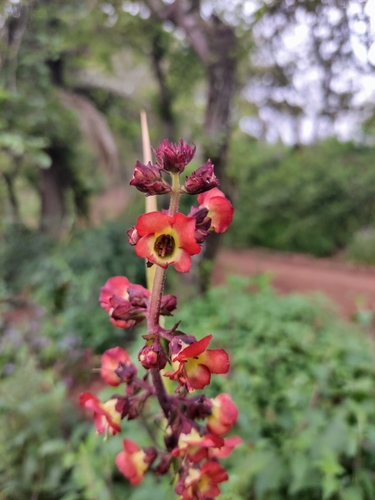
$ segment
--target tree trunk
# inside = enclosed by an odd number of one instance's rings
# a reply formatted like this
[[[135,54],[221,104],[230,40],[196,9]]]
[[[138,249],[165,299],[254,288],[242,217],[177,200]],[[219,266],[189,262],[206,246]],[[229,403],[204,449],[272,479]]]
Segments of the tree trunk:
[[[67,214],[66,208],[65,193],[66,188],[63,174],[64,166],[62,158],[64,157],[63,152],[58,148],[51,147],[47,152],[51,158],[51,166],[47,169],[41,169],[41,212],[40,229],[55,238],[59,237],[63,228],[63,223]]]
[[[204,146],[204,158],[210,158],[215,167],[215,173],[220,181],[220,189],[224,191],[227,196],[229,195],[229,185],[225,171],[231,131],[231,108],[235,89],[236,69],[237,62],[236,57],[236,38],[232,27],[225,24],[217,17],[213,17],[213,22],[211,26],[210,47],[211,58],[207,66],[208,86],[208,97],[205,118],[204,132],[206,140]],[[215,233],[206,239],[199,271],[199,287],[202,292],[206,291],[210,283],[210,278],[213,262],[219,249],[221,240],[221,236]]]

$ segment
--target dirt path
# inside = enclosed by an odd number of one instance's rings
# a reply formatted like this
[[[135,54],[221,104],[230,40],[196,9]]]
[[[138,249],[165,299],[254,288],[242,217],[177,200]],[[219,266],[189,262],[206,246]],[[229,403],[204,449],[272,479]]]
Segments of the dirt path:
[[[272,283],[277,290],[282,293],[301,292],[299,293],[323,292],[337,304],[339,312],[348,320],[359,306],[368,309],[375,310],[375,267],[368,268],[341,263],[330,259],[320,259],[298,254],[288,254],[266,250],[251,249],[239,251],[225,250],[219,254],[215,268],[214,283],[223,283],[226,274],[235,274],[248,276],[258,273],[271,273]]]

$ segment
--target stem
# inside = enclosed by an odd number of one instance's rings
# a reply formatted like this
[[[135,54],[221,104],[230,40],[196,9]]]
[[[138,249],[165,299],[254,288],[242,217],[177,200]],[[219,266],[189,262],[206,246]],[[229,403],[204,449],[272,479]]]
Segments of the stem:
[[[171,407],[170,400],[165,388],[164,383],[161,377],[160,372],[158,368],[151,368],[150,370],[157,397],[160,405],[166,418],[168,418],[170,413]]]
[[[172,176],[172,190],[169,209],[169,215],[173,216],[174,215],[175,215],[178,210],[180,197],[180,191],[179,193],[180,185],[179,174],[177,173],[173,173]]]
[[[166,274],[166,269],[156,265],[150,301],[148,317],[148,334],[157,335],[155,342],[160,343],[159,321],[161,301],[163,292]],[[165,416],[168,418],[171,410],[171,400],[166,391],[165,386],[158,368],[153,368],[150,370],[157,398]],[[179,191],[180,187],[179,174],[172,174],[172,190],[169,211],[169,215],[174,216],[178,210],[180,195]]]

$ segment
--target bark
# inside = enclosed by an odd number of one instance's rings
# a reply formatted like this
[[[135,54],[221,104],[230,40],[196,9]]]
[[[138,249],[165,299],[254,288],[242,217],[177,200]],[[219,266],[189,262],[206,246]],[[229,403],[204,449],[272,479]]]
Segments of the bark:
[[[7,189],[10,208],[10,223],[20,223],[20,218],[19,205],[15,190],[14,184],[15,178],[10,174],[4,171],[3,176]]]
[[[41,212],[40,229],[57,239],[61,234],[65,218],[67,214],[67,210],[65,197],[66,185],[64,177],[64,155],[60,148],[51,147],[47,152],[51,158],[51,166],[47,169],[41,169]]]
[[[177,142],[175,117],[173,111],[173,96],[171,90],[168,86],[165,72],[163,68],[163,61],[165,57],[165,50],[163,47],[160,33],[157,28],[153,37],[153,43],[151,53],[152,66],[159,88],[160,105],[159,112],[163,128],[163,138],[166,137],[173,142]]]

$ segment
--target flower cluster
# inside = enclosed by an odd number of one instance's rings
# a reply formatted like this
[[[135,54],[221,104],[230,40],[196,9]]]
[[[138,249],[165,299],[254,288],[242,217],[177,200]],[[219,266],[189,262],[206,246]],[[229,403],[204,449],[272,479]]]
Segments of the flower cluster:
[[[143,335],[145,342],[138,355],[139,362],[146,371],[146,375],[138,377],[138,370],[127,352],[121,347],[110,348],[102,355],[100,373],[104,382],[113,387],[124,386],[124,391],[103,402],[90,392],[83,392],[80,397],[80,404],[92,412],[96,431],[105,435],[119,433],[125,419],[132,420],[140,416],[150,398],[157,398],[162,411],[157,429],[163,429],[162,446],[155,435],[155,446],[142,448],[130,439],[123,439],[123,448],[116,457],[116,466],[132,485],[140,483],[147,471],[162,474],[170,473],[174,475],[175,492],[184,500],[201,500],[214,498],[220,494],[219,484],[229,479],[225,469],[218,460],[227,456],[242,442],[238,436],[224,437],[232,428],[238,418],[238,411],[229,394],[220,394],[213,399],[194,392],[209,385],[212,374],[226,375],[230,368],[229,356],[223,348],[208,348],[213,336],[209,334],[199,340],[181,331],[177,322],[170,330],[160,324],[160,315],[171,316],[178,304],[174,295],[163,295],[166,269],[170,266],[183,273],[190,271],[192,257],[201,251],[202,245],[211,232],[223,233],[232,221],[234,207],[219,189],[212,162],[209,160],[180,183],[180,176],[195,154],[195,148],[180,140],[176,146],[165,139],[155,151],[156,163],[144,165],[137,160],[131,184],[147,196],[167,194],[171,197],[169,211],[143,213],[128,233],[128,240],[139,257],[146,259],[148,267],[155,265],[154,281],[150,290],[132,283],[124,276],[110,277],[101,290],[99,300],[114,326],[125,330],[143,321],[147,322],[147,334]],[[177,210],[181,194],[197,195],[198,206],[193,206],[187,216]],[[171,385],[175,389],[166,391]]]

